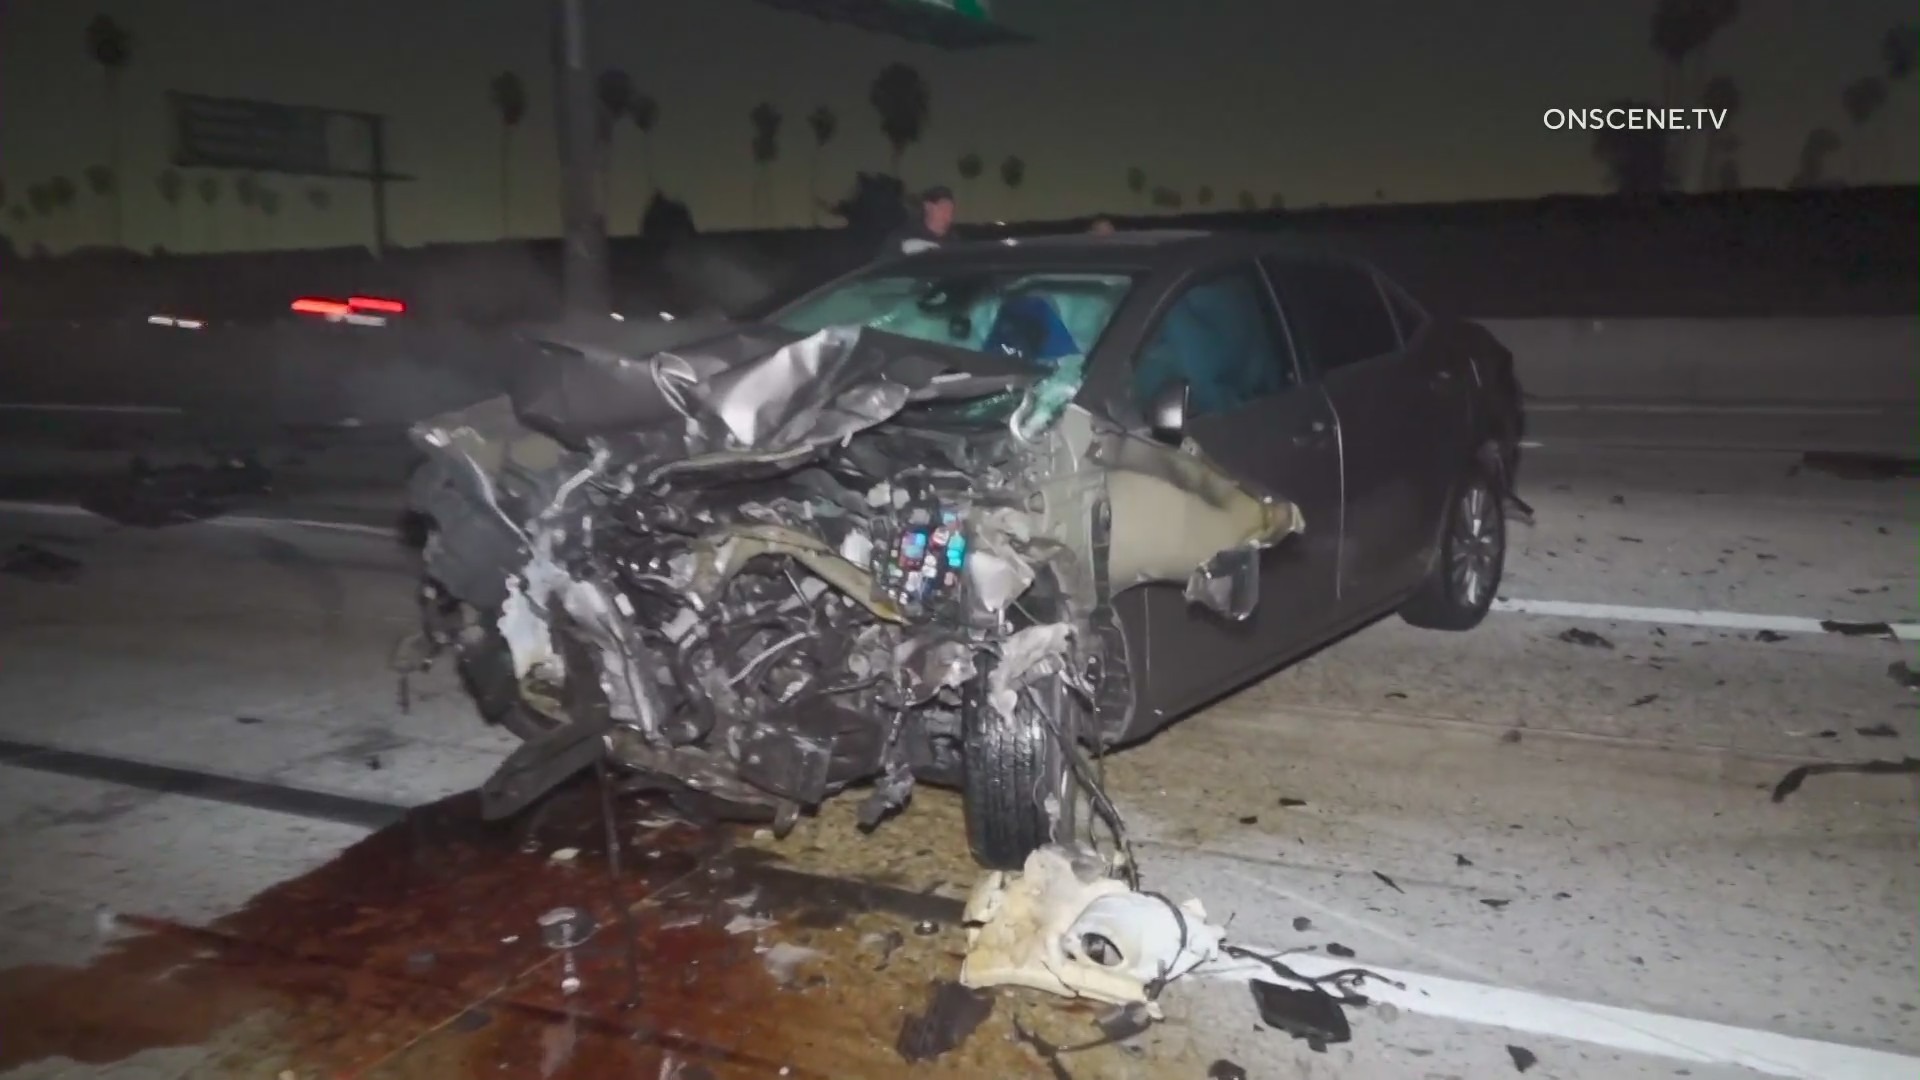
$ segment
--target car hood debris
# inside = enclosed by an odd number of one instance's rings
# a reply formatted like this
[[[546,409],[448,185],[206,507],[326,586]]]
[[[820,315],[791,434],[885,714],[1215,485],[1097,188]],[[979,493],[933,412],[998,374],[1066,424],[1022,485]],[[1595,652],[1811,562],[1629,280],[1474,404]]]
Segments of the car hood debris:
[[[1049,366],[852,327],[801,335],[775,326],[632,322],[545,330],[512,393],[417,425],[411,434],[427,460],[410,490],[413,509],[431,521],[421,599],[433,647],[488,661],[537,729],[482,790],[488,813],[505,817],[604,755],[630,782],[719,802],[739,819],[771,822],[778,834],[806,809],[855,784],[872,784],[859,818],[869,828],[906,802],[916,781],[957,783],[968,709],[1032,710],[1034,701],[1071,701],[1043,718],[1079,758],[1100,753],[1132,715],[1131,680],[1111,600],[1132,586],[1167,581],[1228,618],[1246,618],[1257,601],[1257,552],[1306,527],[1293,503],[1242,487],[1202,455],[1136,435],[1074,403],[1085,371],[1079,356]]]

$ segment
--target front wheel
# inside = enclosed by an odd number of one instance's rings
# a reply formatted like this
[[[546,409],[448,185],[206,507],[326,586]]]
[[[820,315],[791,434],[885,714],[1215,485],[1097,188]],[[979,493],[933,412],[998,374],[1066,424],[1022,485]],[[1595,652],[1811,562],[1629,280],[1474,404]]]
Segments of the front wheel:
[[[968,841],[975,860],[988,869],[1020,870],[1031,852],[1052,842],[1072,842],[1082,800],[1067,755],[1067,744],[1078,736],[1081,706],[1078,698],[1059,675],[1042,676],[1022,689],[1012,715],[1003,714],[985,699],[992,666],[984,661],[964,709],[963,798]]]
[[[1506,523],[1496,472],[1498,465],[1478,457],[1462,478],[1450,504],[1432,574],[1401,610],[1402,617],[1413,626],[1429,629],[1464,631],[1476,627],[1490,610],[1503,574],[1506,549]]]

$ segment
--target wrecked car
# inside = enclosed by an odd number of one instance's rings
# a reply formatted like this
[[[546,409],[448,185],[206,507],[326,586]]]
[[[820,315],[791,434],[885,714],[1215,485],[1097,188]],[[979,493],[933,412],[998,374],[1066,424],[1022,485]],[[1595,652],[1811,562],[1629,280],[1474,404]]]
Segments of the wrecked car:
[[[1416,625],[1465,630],[1485,616],[1500,578],[1519,415],[1509,359],[1489,337],[1428,313],[1373,268],[1260,238],[1180,233],[1136,233],[953,246],[870,265],[749,322],[600,322],[546,330],[512,393],[417,425],[412,436],[428,460],[413,480],[412,506],[431,522],[421,599],[431,642],[453,652],[484,715],[525,740],[482,790],[489,814],[511,815],[578,770],[606,766],[628,789],[653,788],[780,831],[837,792],[864,787],[864,828],[904,805],[917,782],[961,788],[972,853],[987,867],[1017,869],[1035,849],[1119,824],[1098,783],[1098,757],[1366,622],[1397,610]]]

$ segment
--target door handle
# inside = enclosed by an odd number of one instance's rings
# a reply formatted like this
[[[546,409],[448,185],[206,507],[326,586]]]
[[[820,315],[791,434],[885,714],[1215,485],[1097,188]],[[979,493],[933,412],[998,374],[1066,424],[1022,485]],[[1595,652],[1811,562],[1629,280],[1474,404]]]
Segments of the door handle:
[[[1324,436],[1328,429],[1327,423],[1322,420],[1313,420],[1308,433],[1296,435],[1292,441],[1296,446],[1303,447],[1317,445],[1324,442]]]
[[[1453,372],[1450,370],[1441,370],[1435,374],[1429,384],[1436,388],[1440,388],[1450,383],[1453,377]]]

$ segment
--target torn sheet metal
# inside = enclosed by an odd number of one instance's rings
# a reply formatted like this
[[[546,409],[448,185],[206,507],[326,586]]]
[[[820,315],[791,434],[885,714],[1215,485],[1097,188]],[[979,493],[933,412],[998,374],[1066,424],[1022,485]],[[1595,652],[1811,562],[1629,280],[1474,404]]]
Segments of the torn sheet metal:
[[[1035,850],[1020,873],[990,873],[975,888],[967,904],[968,951],[959,980],[968,987],[1016,986],[1121,1005],[1142,1004],[1159,1016],[1154,1000],[1161,987],[1218,956],[1225,930],[1208,922],[1204,909],[1196,899],[1179,905],[1134,890],[1108,875],[1107,865],[1096,857],[1056,847]]]
[[[804,809],[858,782],[874,785],[859,818],[868,827],[906,802],[918,778],[956,779],[968,708],[1040,709],[1044,730],[1070,748],[1092,745],[1127,721],[1056,704],[1067,699],[1127,710],[1133,673],[1111,608],[1115,594],[1145,582],[1184,583],[1191,601],[1243,618],[1258,601],[1259,551],[1303,528],[1291,504],[1241,487],[1205,458],[1128,434],[1073,402],[1086,370],[1080,356],[1049,366],[852,327],[801,335],[774,327],[651,326],[548,331],[513,394],[418,425],[413,439],[430,460],[413,487],[414,508],[438,524],[425,548],[433,637],[506,670],[508,703],[576,724],[590,710],[609,757],[644,783],[713,799],[780,829]],[[580,759],[580,739],[523,753],[500,806],[524,805],[536,780]],[[1073,694],[1028,692],[1048,679],[1072,688]]]

